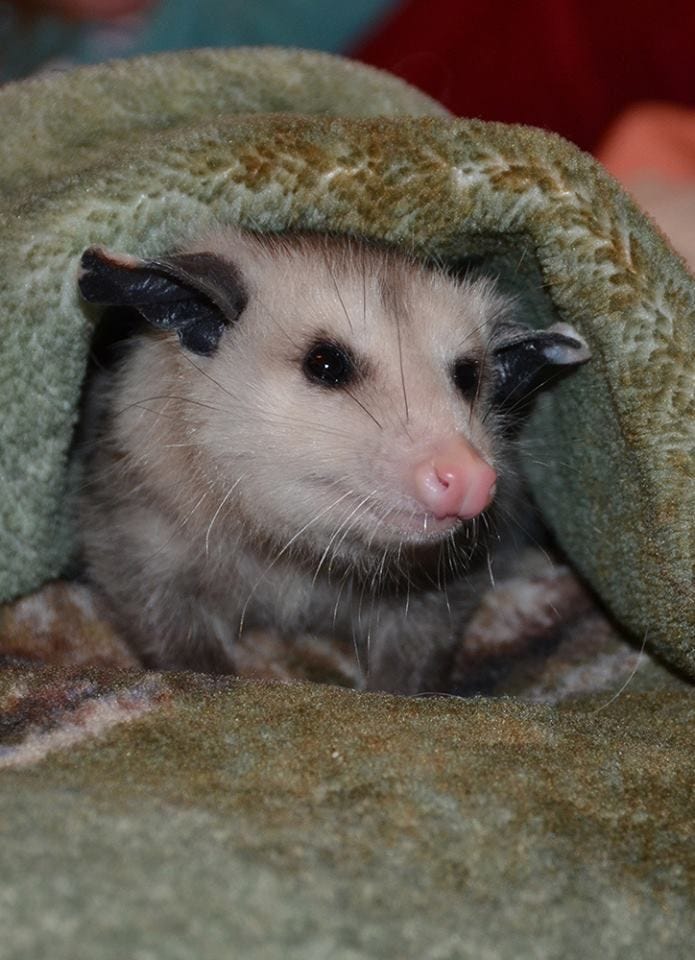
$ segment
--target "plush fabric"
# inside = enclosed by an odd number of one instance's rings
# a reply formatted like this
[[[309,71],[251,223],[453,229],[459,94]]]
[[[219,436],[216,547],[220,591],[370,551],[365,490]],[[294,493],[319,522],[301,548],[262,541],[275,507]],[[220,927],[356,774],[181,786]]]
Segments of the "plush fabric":
[[[432,102],[389,78],[326,56],[271,51],[192,54],[110,65],[0,90],[2,349],[0,356],[0,597],[8,602],[0,610],[0,931],[3,956],[68,958],[175,957],[303,960],[413,957],[446,960],[681,958],[690,953],[694,930],[692,691],[687,682],[624,640],[627,625],[683,670],[693,670],[691,421],[693,280],[650,225],[598,166],[562,141],[531,130],[451,120]],[[300,638],[288,651],[271,636],[250,636],[238,659],[248,680],[146,673],[98,614],[85,584],[41,583],[63,570],[71,554],[68,457],[92,319],[77,300],[75,276],[81,249],[96,242],[147,256],[198,231],[210,217],[267,229],[297,227],[362,233],[449,260],[485,252],[540,324],[559,314],[577,325],[591,343],[595,359],[541,407],[529,436],[529,470],[549,524],[619,619],[595,610],[571,577],[568,630],[558,649],[519,651],[526,597],[539,581],[505,583],[472,623],[468,653],[503,666],[488,699],[392,697],[259,677],[350,682],[350,659]],[[554,607],[562,575],[541,587]]]
[[[532,129],[450,119],[436,104],[392,78],[331,57],[291,51],[194,52],[108,65],[8,86],[0,94],[3,136],[0,151],[3,226],[0,254],[3,314],[0,371],[2,501],[0,505],[0,599],[28,592],[64,568],[71,548],[66,466],[87,350],[90,318],[78,299],[75,277],[78,255],[93,242],[147,256],[180,241],[214,218],[263,229],[308,228],[360,233],[450,261],[468,253],[486,253],[506,284],[527,301],[529,316],[541,325],[558,316],[575,324],[592,345],[593,361],[541,403],[530,429],[528,470],[541,508],[565,550],[623,624],[683,671],[695,672],[692,536],[693,515],[693,278],[647,220],[596,163],[560,139]]]
[[[3,957],[102,960],[131,956],[318,960],[407,957],[441,960],[533,960],[537,958],[682,960],[694,937],[695,855],[690,837],[695,776],[692,754],[693,696],[686,684],[616,637],[608,620],[582,601],[559,648],[528,650],[525,659],[503,629],[505,604],[540,586],[536,580],[499,585],[494,616],[489,598],[469,637],[504,667],[492,691],[516,694],[502,699],[409,698],[362,694],[314,684],[268,682],[273,678],[310,678],[350,685],[355,659],[302,637],[290,648],[268,635],[247,636],[235,659],[249,680],[146,673],[97,611],[86,584],[53,584],[0,610],[0,651],[7,669],[0,673],[0,922]],[[547,581],[542,587],[555,607],[559,601]]]
[[[3,840],[0,850],[0,921],[3,956],[14,959],[49,956],[57,960],[119,960],[124,957],[272,960],[356,960],[401,957],[434,960],[685,959],[695,938],[695,861],[692,839],[694,701],[690,692],[624,694],[607,707],[604,699],[568,703],[560,708],[508,700],[413,700],[304,684],[282,685],[205,677],[14,669],[0,675],[0,704],[6,733],[0,761]]]

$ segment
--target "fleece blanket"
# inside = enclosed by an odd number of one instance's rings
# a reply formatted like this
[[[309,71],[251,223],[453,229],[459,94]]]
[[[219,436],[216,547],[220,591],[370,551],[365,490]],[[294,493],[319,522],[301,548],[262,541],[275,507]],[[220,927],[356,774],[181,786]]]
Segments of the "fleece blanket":
[[[0,651],[5,659],[0,705],[2,825],[9,827],[0,857],[0,926],[10,957],[230,956],[271,957],[683,957],[694,937],[695,863],[692,844],[692,692],[686,678],[695,676],[693,330],[695,282],[659,233],[601,168],[562,139],[531,129],[453,119],[426,97],[383,74],[329,56],[278,50],[171,54],[36,79],[0,90],[0,330]],[[593,361],[541,402],[529,426],[527,473],[547,524],[606,610],[579,611],[553,661],[489,687],[492,699],[414,699],[369,695],[305,682],[317,678],[350,686],[349,665],[300,637],[289,664],[267,636],[249,649],[245,680],[147,674],[98,616],[85,586],[47,582],[68,569],[73,550],[70,453],[92,321],[77,296],[76,273],[80,252],[94,242],[149,257],[199,232],[213,220],[267,230],[304,229],[363,234],[451,264],[469,255],[484,255],[538,326],[567,319],[588,339]]]
[[[169,55],[10,85],[2,93],[0,282],[2,286],[1,429],[0,599],[8,599],[61,572],[70,552],[70,535],[65,503],[67,458],[87,349],[88,321],[79,302],[75,278],[78,255],[91,242],[150,256],[216,218],[262,229],[328,229],[377,237],[444,260],[485,253],[540,324],[557,315],[574,323],[590,344],[595,360],[543,403],[533,423],[529,469],[540,506],[567,553],[621,622],[684,670],[695,671],[692,530],[695,507],[693,476],[693,323],[695,286],[680,260],[610,178],[592,161],[561,140],[534,130],[446,119],[434,104],[391,78],[327,57],[277,51]],[[370,115],[405,113],[411,116],[374,120]]]

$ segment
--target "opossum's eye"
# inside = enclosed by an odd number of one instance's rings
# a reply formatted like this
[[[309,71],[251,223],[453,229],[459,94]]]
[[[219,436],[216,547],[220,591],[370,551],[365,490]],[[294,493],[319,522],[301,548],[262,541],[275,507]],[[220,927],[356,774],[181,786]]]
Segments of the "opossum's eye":
[[[453,366],[452,373],[453,379],[457,388],[466,399],[474,397],[479,385],[480,377],[480,364],[478,360],[473,358],[463,358],[456,361]]]
[[[357,371],[354,359],[348,349],[336,343],[329,341],[317,341],[306,354],[303,361],[303,372],[310,381],[316,382],[328,387],[337,388],[345,386],[354,380]]]

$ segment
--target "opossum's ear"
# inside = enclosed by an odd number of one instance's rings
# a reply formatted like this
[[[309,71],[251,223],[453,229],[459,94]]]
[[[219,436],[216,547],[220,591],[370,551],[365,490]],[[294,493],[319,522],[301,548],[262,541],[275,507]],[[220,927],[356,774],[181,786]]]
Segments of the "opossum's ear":
[[[588,345],[569,324],[557,323],[545,330],[536,330],[512,325],[499,331],[493,349],[493,361],[495,369],[495,389],[494,400],[498,408],[522,417],[527,411],[536,394],[559,378],[590,359],[591,355]]]
[[[247,295],[239,273],[232,264],[211,253],[177,254],[159,259],[143,260],[126,255],[112,253],[100,247],[89,247],[82,256],[78,285],[83,298],[94,304],[135,308],[147,322],[160,329],[176,331],[182,346],[197,354],[210,355],[217,349],[224,327],[238,318],[247,304]]]

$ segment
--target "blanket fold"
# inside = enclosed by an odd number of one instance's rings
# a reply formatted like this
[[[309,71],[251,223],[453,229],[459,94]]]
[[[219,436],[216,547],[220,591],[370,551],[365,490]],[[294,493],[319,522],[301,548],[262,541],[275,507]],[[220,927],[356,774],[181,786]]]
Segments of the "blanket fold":
[[[101,960],[148,955],[216,959],[232,954],[255,960],[364,960],[399,957],[451,960],[621,959],[679,960],[689,955],[695,928],[693,909],[695,866],[691,838],[693,700],[688,691],[634,695],[628,690],[618,701],[571,704],[560,710],[516,701],[420,699],[364,694],[306,684],[262,684],[200,676],[58,671],[7,671],[0,678],[0,705],[14,735],[0,756],[4,816],[10,824],[0,852],[0,915],[6,956]]]
[[[451,264],[466,255],[483,253],[539,326],[559,317],[572,322],[590,343],[594,361],[541,402],[528,431],[528,473],[543,514],[571,559],[625,627],[686,673],[695,674],[692,526],[695,509],[693,474],[694,396],[693,326],[695,284],[680,260],[619,187],[594,161],[557,137],[536,130],[448,118],[432,101],[383,74],[324,55],[270,49],[176,54],[86,69],[8,86],[0,94],[3,140],[0,161],[2,344],[0,367],[1,436],[0,597],[6,600],[32,589],[64,569],[71,550],[68,457],[88,348],[90,319],[79,300],[75,279],[79,254],[95,242],[143,256],[160,253],[220,220],[263,230],[309,229],[366,235]]]
[[[681,960],[693,943],[692,760],[693,699],[685,676],[695,677],[695,599],[693,595],[694,280],[651,223],[597,164],[558,137],[525,128],[453,119],[434,102],[385,74],[321,54],[267,49],[187,52],[52,75],[0,89],[0,657],[0,806],[9,827],[0,852],[0,930],[10,955],[97,959],[152,955],[209,957],[288,958],[584,958]],[[366,236],[451,265],[480,254],[536,327],[569,320],[591,345],[592,361],[541,401],[525,435],[526,470],[545,519],[578,570],[590,581],[636,649],[626,646],[601,614],[577,623],[544,671],[504,678],[504,698],[410,698],[358,693],[326,686],[145,672],[97,612],[86,584],[44,582],[64,571],[73,551],[70,453],[94,317],[77,296],[77,268],[83,249],[95,243],[143,257],[160,254],[220,221],[263,230],[321,230]],[[345,663],[304,638],[284,653],[271,637],[251,637],[239,661],[247,676],[320,678],[346,683]],[[641,655],[643,643],[650,644],[679,675]]]

